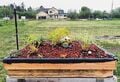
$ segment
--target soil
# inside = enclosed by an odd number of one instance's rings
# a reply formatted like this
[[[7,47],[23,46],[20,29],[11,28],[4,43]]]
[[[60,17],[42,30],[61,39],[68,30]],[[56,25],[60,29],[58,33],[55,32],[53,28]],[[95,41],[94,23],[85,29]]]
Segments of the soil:
[[[94,38],[99,39],[109,39],[107,40],[116,39],[120,39],[120,35],[113,36],[107,35],[103,35],[105,36],[97,36]]]
[[[66,48],[62,47],[60,43],[55,45],[54,45],[49,41],[43,41],[45,42],[41,42],[43,43],[37,46],[39,47],[35,48],[33,47],[34,48],[30,48],[30,45],[28,45],[24,48],[19,51],[21,53],[16,57],[21,58],[111,58],[111,55],[108,54],[103,50],[94,44],[89,45],[89,47],[85,49],[82,48],[82,42],[78,41],[73,41],[68,45],[70,46]]]

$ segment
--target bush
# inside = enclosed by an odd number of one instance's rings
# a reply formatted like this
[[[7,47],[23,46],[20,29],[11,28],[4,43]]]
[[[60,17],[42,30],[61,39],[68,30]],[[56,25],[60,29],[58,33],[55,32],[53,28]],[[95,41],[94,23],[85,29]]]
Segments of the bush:
[[[0,26],[4,26],[1,24],[0,22]]]
[[[117,65],[117,69],[115,75],[120,76],[120,61],[118,61]]]
[[[38,37],[34,34],[29,34],[31,35],[26,35],[25,38],[25,43],[29,44],[33,42],[38,40]]]
[[[69,35],[70,33],[68,29],[64,27],[62,28],[57,28],[49,33],[48,38],[48,39],[52,41],[53,44],[55,44],[60,41],[61,38],[65,38],[64,37]]]
[[[24,12],[18,12],[19,17],[24,16],[26,16],[26,18],[31,19],[35,19],[36,17],[36,12],[34,11],[26,11]]]
[[[95,42],[95,38],[94,40],[93,36],[86,32],[82,33],[79,34],[80,38],[79,36],[80,41],[82,41],[83,42],[82,47],[83,49],[87,49],[85,48],[89,47],[90,44]]]
[[[79,14],[79,18],[86,19],[86,18],[90,18],[91,14],[91,10],[87,7],[83,6],[80,11]]]
[[[3,22],[4,21],[0,20],[0,26],[3,26]]]
[[[78,19],[78,13],[75,11],[69,11],[67,17],[73,20]]]

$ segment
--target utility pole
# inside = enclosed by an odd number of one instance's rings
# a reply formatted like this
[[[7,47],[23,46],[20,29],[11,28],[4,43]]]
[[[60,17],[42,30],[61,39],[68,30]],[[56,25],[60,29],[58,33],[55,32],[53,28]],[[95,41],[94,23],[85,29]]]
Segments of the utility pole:
[[[112,0],[111,9],[111,20],[112,18],[112,14],[114,2],[114,0]]]
[[[16,9],[16,5],[14,3],[14,12],[15,24],[16,36],[16,46],[17,44],[16,48],[17,46],[17,50],[19,50],[19,46],[18,37],[18,31],[17,24],[17,20]]]

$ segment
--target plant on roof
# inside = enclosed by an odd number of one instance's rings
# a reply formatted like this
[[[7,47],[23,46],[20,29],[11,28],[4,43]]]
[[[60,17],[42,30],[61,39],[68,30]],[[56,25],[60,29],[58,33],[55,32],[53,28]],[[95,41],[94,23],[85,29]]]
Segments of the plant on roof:
[[[25,36],[25,41],[27,44],[31,44],[32,42],[37,41],[38,37],[34,34],[30,34]]]
[[[39,46],[43,41],[43,37],[40,37],[34,34],[29,34],[31,35],[27,35],[25,38],[25,42],[28,44],[26,48],[29,50],[29,54],[37,52]]]
[[[83,42],[82,47],[84,49],[88,48],[90,44],[94,42],[94,40],[93,36],[86,32],[82,33],[80,33],[80,40]]]
[[[61,39],[67,36],[69,36],[70,32],[67,28],[63,27],[59,28],[57,28],[49,33],[48,38],[51,42],[52,41],[53,44],[55,44],[59,42],[60,42]]]

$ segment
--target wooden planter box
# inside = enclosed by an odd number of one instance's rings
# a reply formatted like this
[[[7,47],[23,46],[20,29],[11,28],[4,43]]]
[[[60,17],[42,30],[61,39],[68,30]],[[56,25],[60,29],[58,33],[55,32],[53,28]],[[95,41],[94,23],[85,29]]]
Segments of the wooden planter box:
[[[15,62],[18,60],[15,60],[11,62],[5,59],[3,62],[4,62],[4,67],[7,71],[7,74],[12,77],[18,77],[22,78],[29,77],[108,77],[113,76],[113,72],[116,68],[116,60],[114,59],[108,60],[102,61],[104,60],[99,61],[101,60],[95,61],[94,59],[92,62],[92,59],[88,61],[83,61],[85,60],[80,61],[78,60],[72,59],[68,61],[68,60],[64,62],[64,58],[62,62],[59,62],[54,60],[54,62],[49,62],[47,59],[46,62],[42,62],[39,60],[31,62],[28,62],[32,60],[21,61],[22,59],[18,62]],[[71,61],[73,62],[68,62]],[[9,62],[6,62],[7,61]]]

